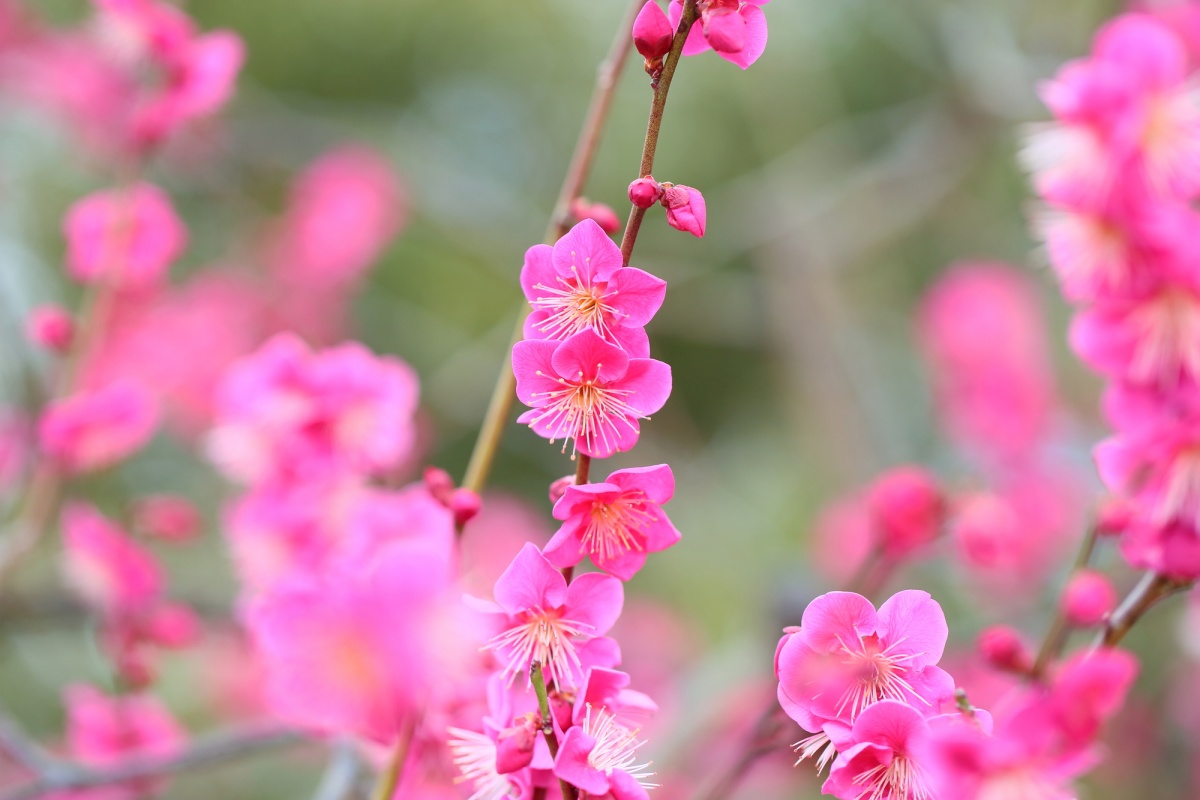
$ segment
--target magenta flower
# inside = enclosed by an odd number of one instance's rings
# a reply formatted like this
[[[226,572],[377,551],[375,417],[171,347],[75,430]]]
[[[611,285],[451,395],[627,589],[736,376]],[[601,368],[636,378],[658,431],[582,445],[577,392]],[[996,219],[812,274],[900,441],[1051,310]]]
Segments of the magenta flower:
[[[644,564],[648,553],[664,550],[679,541],[680,534],[660,507],[673,497],[675,482],[670,466],[663,465],[614,471],[602,482],[567,487],[563,496],[554,506],[554,517],[565,522],[544,549],[544,555],[553,565],[560,568],[577,565],[586,555],[601,569],[627,582]]]
[[[678,230],[690,233],[697,237],[703,237],[706,229],[706,204],[702,194],[697,189],[679,184],[665,187],[660,202],[665,207],[668,224]]]
[[[69,312],[57,305],[49,305],[36,308],[30,313],[26,323],[26,334],[31,341],[53,352],[64,353],[69,349],[75,334],[75,323]]]
[[[619,617],[623,603],[623,585],[615,578],[595,573],[580,575],[568,585],[565,579],[532,543],[526,543],[514,560],[495,583],[495,603],[479,603],[479,607],[491,620],[499,631],[485,646],[496,655],[510,684],[519,675],[527,675],[534,661],[540,662],[547,680],[563,689],[578,687],[584,678],[584,664],[580,651],[583,645],[605,634]]]
[[[656,0],[647,0],[635,19],[632,34],[635,46],[648,65],[659,61],[669,52],[674,33],[674,27]]]
[[[141,183],[127,189],[99,192],[81,199],[70,208],[64,222],[64,232],[67,242],[67,267],[73,278],[86,283],[108,280],[125,287],[143,287],[157,283],[185,248],[187,232],[165,193],[153,185]]]
[[[950,699],[954,690],[953,679],[935,664],[941,659],[948,632],[942,608],[925,591],[909,590],[895,594],[876,611],[868,599],[850,592],[832,592],[814,599],[805,610],[800,628],[784,636],[776,652],[776,673],[779,679],[778,698],[786,713],[814,736],[803,744],[806,753],[816,753],[831,737],[843,737],[862,712],[881,700],[894,700],[911,705],[927,716],[938,713],[942,703]]]
[[[821,792],[845,800],[859,800],[864,797],[873,800],[928,800],[931,796],[927,786],[925,772],[913,748],[917,740],[928,732],[928,723],[922,713],[906,703],[893,700],[883,700],[873,704],[859,715],[853,725],[851,736],[853,744],[839,753]]]
[[[122,381],[91,392],[86,391],[55,401],[43,414],[39,427],[39,438],[45,453],[68,472],[81,473],[109,466],[127,457],[144,445],[153,434],[158,422],[158,410],[153,397],[140,383]]]
[[[110,618],[142,613],[157,604],[161,598],[164,582],[162,567],[152,554],[141,547],[91,506],[72,503],[64,509],[62,519],[65,549],[63,563],[65,576],[71,588],[92,608]]]
[[[700,17],[689,32],[682,54],[689,57],[712,49],[722,58],[746,70],[763,54],[767,43],[768,33],[765,15],[760,7],[767,4],[770,0],[699,0]],[[672,27],[676,29],[682,16],[683,0],[671,0],[668,11]]]
[[[525,339],[565,340],[585,330],[593,331],[605,340],[622,348],[633,358],[649,357],[649,344],[644,328],[662,304],[667,286],[664,281],[638,269],[623,267],[620,250],[594,220],[586,219],[576,225],[552,247],[542,244],[531,247],[526,253],[520,279],[523,290],[534,311],[525,321]]]
[[[545,340],[527,340],[517,343],[512,351],[518,398],[533,409],[519,416],[518,421],[529,425],[537,433],[553,442],[557,439],[572,440],[574,450],[596,458],[606,458],[617,452],[627,451],[636,444],[640,430],[639,421],[662,408],[671,391],[670,366],[650,358],[632,358],[621,348],[605,341],[593,330],[585,329],[561,343]]]
[[[644,742],[638,740],[636,734],[618,722],[612,714],[600,708],[589,706],[582,722],[567,731],[559,750],[554,769],[556,776],[580,789],[589,796],[600,797],[610,796],[616,800],[648,800],[647,789],[657,786],[647,780],[655,773],[648,771],[649,762],[638,763],[637,751]]]

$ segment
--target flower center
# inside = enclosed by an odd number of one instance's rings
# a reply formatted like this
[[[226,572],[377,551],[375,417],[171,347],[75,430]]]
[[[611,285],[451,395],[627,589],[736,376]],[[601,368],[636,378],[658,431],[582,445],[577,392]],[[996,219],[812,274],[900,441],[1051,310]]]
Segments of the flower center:
[[[448,743],[453,762],[461,774],[454,779],[455,784],[467,781],[473,782],[474,793],[467,800],[498,800],[520,795],[507,777],[496,772],[496,744],[484,734],[459,728],[452,727],[447,729],[451,736]]]
[[[535,284],[534,288],[541,293],[532,301],[533,308],[548,311],[548,316],[538,324],[537,330],[550,339],[561,340],[586,329],[591,329],[608,341],[612,340],[610,321],[620,315],[616,308],[608,302],[617,292],[607,292],[607,282],[591,282],[589,268],[582,277],[576,267],[572,265],[573,278],[556,277],[554,285]]]
[[[893,756],[889,764],[879,764],[855,776],[855,783],[865,788],[854,800],[928,800],[930,796],[919,767],[904,754],[893,751]]]
[[[634,393],[630,390],[622,390],[601,385],[596,379],[585,380],[583,372],[579,372],[577,383],[558,377],[559,389],[534,394],[547,399],[543,409],[533,420],[537,423],[547,420],[553,430],[564,432],[563,452],[566,453],[566,440],[598,441],[607,449],[613,449],[612,439],[619,439],[618,419],[636,433],[637,429],[631,420],[648,418],[627,402],[625,398]],[[573,442],[572,457],[577,449]],[[601,367],[598,363],[596,367],[597,374]]]
[[[844,693],[837,711],[840,717],[848,708],[850,721],[876,701],[887,699],[909,702],[911,696],[919,696],[905,678],[909,668],[906,663],[920,654],[902,654],[893,652],[907,637],[901,639],[882,649],[877,635],[872,635],[860,637],[855,647],[839,640],[842,646],[843,662],[849,668],[854,678]]]
[[[592,626],[564,619],[560,608],[547,610],[532,608],[519,615],[517,624],[494,637],[485,645],[484,649],[503,650],[509,655],[504,670],[510,686],[518,674],[526,673],[534,661],[540,662],[548,679],[557,686],[569,686],[571,673],[582,668],[575,646],[575,639],[586,634],[584,629]]]
[[[1174,384],[1181,371],[1194,378],[1200,378],[1200,311],[1195,297],[1188,292],[1179,290],[1165,290],[1157,298],[1148,301],[1133,313],[1132,320],[1139,338],[1131,364],[1131,375],[1138,381]]]
[[[648,770],[652,762],[637,763],[636,751],[645,743],[636,738],[637,730],[632,731],[620,724],[612,714],[602,709],[595,709],[588,703],[583,724],[583,732],[594,739],[596,743],[587,759],[589,766],[610,776],[615,769],[628,774],[644,788],[656,788],[657,784],[647,782],[655,773]]]
[[[581,536],[581,545],[592,555],[606,561],[611,560],[632,550],[643,551],[645,538],[642,532],[647,524],[658,519],[645,509],[645,494],[640,489],[623,494],[611,503],[598,502],[593,504],[588,522]]]

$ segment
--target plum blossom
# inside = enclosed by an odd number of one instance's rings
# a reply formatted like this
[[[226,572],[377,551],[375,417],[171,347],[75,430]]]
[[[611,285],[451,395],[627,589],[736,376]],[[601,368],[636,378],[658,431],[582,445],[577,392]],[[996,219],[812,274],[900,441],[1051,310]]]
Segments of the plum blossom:
[[[698,4],[700,16],[689,32],[683,51],[684,56],[696,55],[711,49],[724,59],[744,69],[753,64],[765,51],[768,35],[766,20],[761,8],[770,0],[701,0]],[[668,10],[672,27],[677,28],[683,12],[683,0],[672,0]]]
[[[644,564],[648,553],[660,551],[678,543],[680,535],[661,508],[674,494],[674,477],[669,465],[618,470],[610,474],[603,482],[568,486],[554,507],[554,517],[564,522],[543,552],[552,565],[562,568],[578,564],[587,555],[601,569],[627,582]]]
[[[585,330],[593,331],[606,341],[622,348],[633,358],[649,357],[649,344],[644,328],[662,304],[666,289],[664,281],[638,269],[623,266],[620,250],[594,220],[584,219],[552,246],[541,244],[531,247],[526,253],[521,275],[521,286],[534,311],[526,320],[524,329],[525,339],[565,340]]]
[[[931,800],[924,769],[914,749],[915,742],[927,733],[928,723],[920,711],[903,702],[885,699],[873,704],[859,715],[853,724],[850,740],[854,743],[839,754],[822,789],[823,793],[845,800]]]
[[[604,458],[633,448],[640,432],[639,420],[647,418],[663,406],[670,392],[671,374],[668,364],[650,358],[632,358],[621,348],[605,341],[592,329],[585,329],[561,343],[545,340],[524,340],[513,347],[513,359],[517,396],[532,409],[519,416],[518,421],[529,425],[538,434],[553,441],[562,437],[564,453],[569,439],[575,451],[597,458]]]
[[[702,194],[697,189],[679,184],[664,184],[660,201],[666,210],[668,224],[675,229],[690,233],[697,237],[703,237],[706,229],[706,204]]]
[[[616,800],[646,800],[649,796],[646,790],[657,786],[647,780],[655,774],[649,770],[650,762],[639,763],[637,750],[645,743],[637,739],[637,734],[619,723],[612,714],[601,708],[588,705],[581,723],[568,730],[562,742],[554,767],[555,775],[594,797],[612,796]]]
[[[123,532],[92,507],[81,504],[71,504],[64,509],[62,520],[65,546],[64,571],[69,585],[89,605],[107,616],[119,616],[139,613],[158,602],[164,585],[163,569],[153,555],[136,544]]]
[[[55,401],[44,412],[39,425],[39,438],[44,452],[68,472],[81,473],[109,466],[125,458],[143,446],[153,434],[158,422],[158,410],[153,397],[140,383],[122,381],[93,391],[83,391]]]
[[[182,252],[186,243],[187,232],[165,193],[151,184],[141,183],[128,188],[98,192],[76,202],[65,217],[64,230],[68,248],[67,263],[69,273],[78,280],[90,283],[108,280],[119,287],[140,288],[156,284]]]

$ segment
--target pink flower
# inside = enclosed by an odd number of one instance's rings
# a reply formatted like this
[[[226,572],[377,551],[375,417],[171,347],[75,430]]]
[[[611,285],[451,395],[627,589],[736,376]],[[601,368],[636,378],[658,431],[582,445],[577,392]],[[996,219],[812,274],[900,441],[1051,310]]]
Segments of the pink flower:
[[[554,517],[564,522],[543,552],[552,565],[562,568],[578,564],[587,555],[601,569],[627,582],[644,564],[648,553],[664,550],[679,541],[680,535],[660,507],[673,497],[675,482],[670,466],[663,465],[614,471],[602,482],[567,487],[564,496],[554,505]]]
[[[832,592],[814,599],[805,610],[800,628],[783,636],[776,653],[776,674],[779,679],[778,698],[786,713],[808,731],[824,731],[824,737],[841,736],[869,706],[883,700],[896,700],[913,706],[928,716],[938,713],[941,705],[950,699],[955,688],[951,677],[936,665],[943,653],[948,631],[942,608],[925,592],[910,589],[895,595],[883,604],[877,613],[868,599],[850,592]],[[819,743],[811,742],[805,749],[819,750]]]
[[[180,496],[163,494],[150,496],[141,499],[133,506],[134,527],[143,534],[166,541],[177,542],[187,541],[200,533],[202,521],[199,512],[191,502]]]
[[[635,46],[648,65],[659,61],[669,52],[674,34],[673,25],[655,0],[647,0],[635,19],[632,34]]]
[[[385,743],[393,741],[410,715],[420,712],[438,686],[454,686],[468,660],[467,629],[457,613],[461,605],[452,592],[450,552],[443,543],[419,539],[391,543],[372,560],[347,565],[315,580],[310,576],[298,576],[251,602],[246,620],[267,672],[267,694],[273,711],[286,721],[329,734],[353,734]]]
[[[867,503],[877,530],[880,544],[890,558],[899,558],[936,539],[942,532],[946,515],[946,501],[936,478],[926,470],[916,466],[901,466],[888,471],[874,481],[867,491]]]
[[[604,203],[592,202],[583,197],[577,197],[571,203],[569,209],[572,216],[578,221],[589,220],[596,222],[605,233],[610,234],[615,233],[620,230],[621,224],[620,220],[613,209]]]
[[[141,108],[135,121],[135,137],[142,144],[152,144],[170,136],[181,126],[193,120],[211,115],[220,109],[233,94],[238,73],[244,60],[244,46],[240,37],[229,31],[219,30],[200,36],[192,37],[176,46],[165,65],[166,87]]]
[[[581,574],[568,585],[562,574],[531,544],[527,543],[495,584],[495,604],[480,602],[479,607],[500,631],[485,646],[496,654],[510,683],[519,675],[527,675],[534,661],[540,662],[547,680],[562,689],[577,687],[584,679],[584,664],[579,652],[582,646],[606,633],[620,615],[623,602],[623,588],[619,579],[596,573]]]
[[[330,151],[309,165],[291,188],[288,210],[281,221],[270,257],[272,270],[286,282],[328,291],[328,287],[348,285],[361,277],[403,226],[406,214],[406,201],[403,190],[390,164],[379,154],[365,147],[348,145]]]
[[[1064,616],[1070,624],[1080,627],[1091,627],[1099,624],[1115,609],[1118,599],[1116,591],[1107,577],[1096,570],[1082,569],[1072,575],[1063,591],[1060,603]]]
[[[636,733],[621,725],[612,714],[602,709],[588,706],[582,723],[568,730],[561,744],[554,768],[555,775],[591,796],[600,797],[611,797],[615,800],[648,800],[647,789],[657,785],[646,780],[655,774],[648,770],[650,763],[638,763],[637,751],[643,743],[636,738]]]
[[[706,229],[706,205],[702,194],[694,188],[678,184],[668,186],[664,183],[664,190],[660,201],[666,210],[668,224],[678,230],[691,233],[697,237],[703,237]]]
[[[36,308],[30,314],[26,325],[27,335],[31,341],[54,352],[62,353],[68,351],[74,336],[74,322],[69,313],[61,307],[52,305]]]
[[[585,329],[561,343],[545,340],[527,340],[517,343],[512,351],[518,398],[532,409],[518,417],[519,422],[528,424],[538,434],[553,441],[559,438],[572,441],[573,450],[597,458],[606,458],[617,452],[627,451],[636,444],[640,430],[639,421],[658,411],[665,403],[671,388],[670,366],[650,358],[631,358],[620,347],[606,342],[591,329]]]
[[[770,0],[702,0],[699,4],[700,17],[690,31],[683,50],[685,56],[695,55],[711,49],[724,59],[745,69],[755,62],[765,50],[768,34],[765,16],[760,7]],[[683,12],[683,0],[671,0],[669,14],[672,27],[677,28]]]
[[[525,339],[565,340],[583,331],[593,331],[605,340],[622,348],[633,358],[649,357],[649,344],[644,328],[662,304],[666,289],[664,281],[635,268],[623,268],[619,249],[593,220],[582,220],[553,246],[539,244],[527,250],[521,274],[521,286],[534,311],[526,320],[524,329]]]
[[[64,469],[73,473],[85,472],[111,465],[125,458],[143,446],[153,434],[158,422],[158,412],[152,396],[138,383],[119,382],[94,391],[85,391],[53,402],[44,413],[39,426],[39,437],[43,450]]]
[[[128,188],[95,193],[79,201],[69,211],[63,225],[68,247],[67,264],[70,274],[78,280],[89,283],[105,280],[122,287],[139,288],[156,284],[185,248],[187,232],[163,191],[149,184],[141,183]]]
[[[64,509],[62,519],[65,549],[63,567],[68,584],[86,603],[107,616],[116,617],[142,613],[161,599],[164,581],[161,565],[149,552],[141,548],[91,506],[73,503]]]
[[[931,797],[927,785],[925,771],[913,746],[918,739],[927,733],[928,723],[922,713],[906,703],[882,699],[863,711],[854,722],[850,737],[851,745],[840,752],[831,769],[829,777],[822,787],[822,792],[844,800],[856,800],[867,797],[877,800],[913,800]]]
[[[314,353],[296,337],[282,334],[271,339],[255,353],[232,365],[217,390],[217,424],[210,436],[210,455],[228,476],[245,483],[294,478],[319,479],[346,473],[372,474],[395,466],[406,456],[415,436],[413,418],[417,404],[417,378],[408,365],[396,359],[376,357],[356,342]]]

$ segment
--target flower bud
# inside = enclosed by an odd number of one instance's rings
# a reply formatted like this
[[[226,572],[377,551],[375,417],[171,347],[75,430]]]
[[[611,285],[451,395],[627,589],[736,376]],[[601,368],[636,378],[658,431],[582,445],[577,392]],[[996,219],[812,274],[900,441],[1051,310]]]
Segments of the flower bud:
[[[571,474],[558,479],[551,483],[549,489],[549,497],[552,504],[557,502],[565,493],[567,488],[575,484],[575,475]]]
[[[146,632],[148,637],[156,644],[162,647],[174,649],[184,648],[196,642],[200,635],[202,627],[198,617],[192,609],[184,605],[168,603],[158,607],[148,621]]]
[[[706,223],[706,208],[704,198],[698,190],[682,185],[663,184],[664,191],[661,203],[666,208],[668,224],[679,230],[691,233],[698,238],[704,235]]]
[[[620,221],[614,210],[604,203],[591,203],[585,198],[577,198],[570,204],[570,213],[578,220],[590,219],[594,221],[607,233],[614,233],[620,229],[621,225]]]
[[[944,496],[935,477],[918,466],[903,466],[891,470],[879,477],[868,489],[867,502],[881,544],[886,554],[892,557],[900,557],[937,538],[942,530],[945,519],[946,507]]]
[[[1095,570],[1083,569],[1075,572],[1069,580],[1060,600],[1062,612],[1069,623],[1077,627],[1091,627],[1099,624],[1112,612],[1118,601],[1117,594],[1107,576]]]
[[[74,337],[74,323],[68,312],[59,306],[49,305],[34,309],[28,317],[26,329],[28,338],[33,342],[54,352],[62,353],[68,349]]]
[[[463,488],[454,489],[449,498],[448,507],[453,513],[456,525],[461,526],[477,515],[481,508],[482,502],[480,496],[471,489]]]
[[[647,62],[654,62],[664,57],[670,50],[674,32],[667,16],[654,0],[648,0],[635,19],[632,32],[635,47]]]
[[[512,726],[499,732],[496,750],[496,772],[503,775],[518,771],[526,767],[531,763],[536,742],[541,730],[539,715],[531,711],[514,718]]]
[[[1099,503],[1094,524],[1099,535],[1106,536],[1118,536],[1125,532],[1133,523],[1135,515],[1134,505],[1125,497],[1111,496],[1104,499]]]
[[[1002,625],[992,625],[981,631],[977,639],[977,647],[980,654],[987,663],[998,669],[1011,672],[1024,673],[1029,671],[1033,664],[1033,652],[1019,632],[1010,626]]]
[[[192,538],[200,532],[201,524],[200,513],[187,499],[173,495],[157,495],[144,498],[136,503],[133,509],[134,528],[146,535],[171,542],[181,542]]]
[[[646,209],[660,201],[663,196],[664,190],[661,184],[654,180],[652,176],[647,176],[634,181],[629,185],[628,192],[629,198],[636,207]]]
[[[435,466],[428,466],[424,471],[423,477],[427,490],[436,500],[444,505],[449,505],[451,495],[456,487],[449,473]]]

